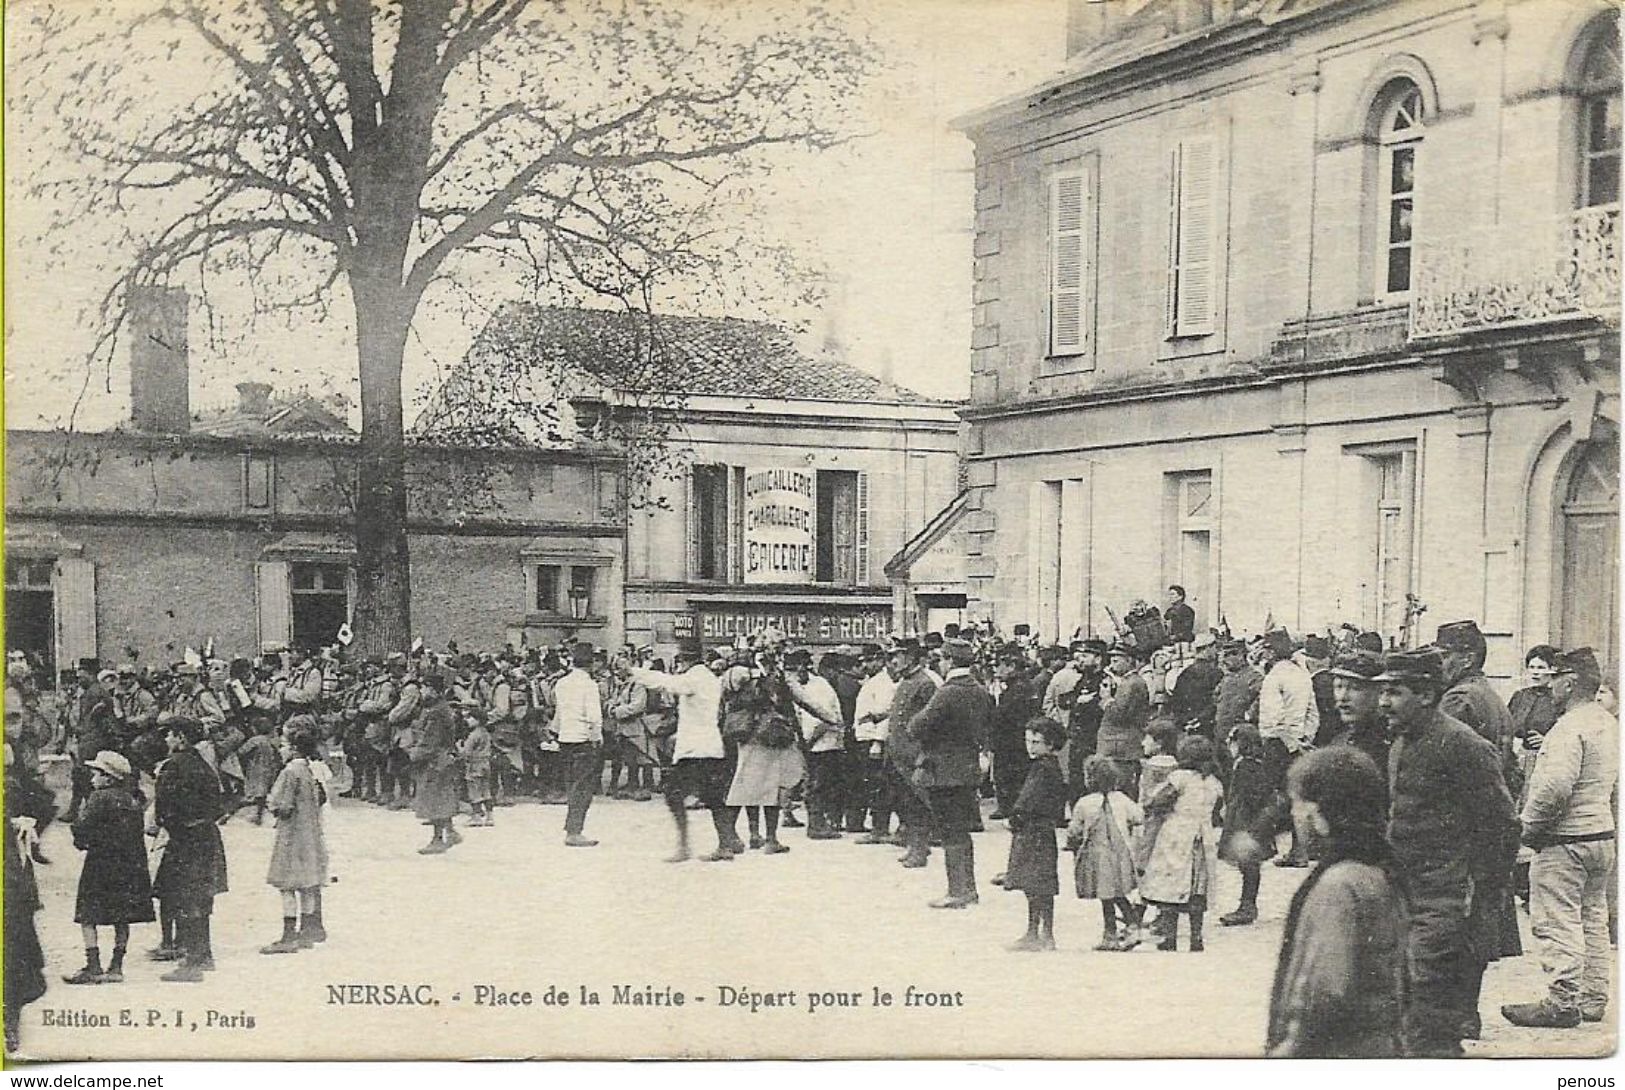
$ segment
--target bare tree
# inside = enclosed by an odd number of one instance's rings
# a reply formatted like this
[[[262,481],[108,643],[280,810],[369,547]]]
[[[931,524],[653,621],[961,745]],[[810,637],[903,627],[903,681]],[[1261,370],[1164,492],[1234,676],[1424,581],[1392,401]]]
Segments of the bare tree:
[[[499,279],[511,292],[597,299],[644,311],[674,277],[693,284],[726,273],[740,239],[722,229],[717,208],[738,196],[737,180],[773,166],[782,149],[828,147],[851,131],[845,105],[871,66],[871,50],[844,18],[818,4],[685,2],[662,5],[631,0],[153,0],[154,5],[25,2],[11,6],[12,115],[19,125],[56,127],[68,151],[33,190],[63,200],[73,221],[129,224],[134,256],[103,297],[93,361],[109,361],[125,328],[130,290],[152,283],[195,283],[204,302],[226,280],[247,285],[261,313],[330,306],[347,295],[354,329],[361,423],[355,494],[358,643],[369,654],[402,647],[411,639],[402,368],[414,319],[431,292],[465,292]]]

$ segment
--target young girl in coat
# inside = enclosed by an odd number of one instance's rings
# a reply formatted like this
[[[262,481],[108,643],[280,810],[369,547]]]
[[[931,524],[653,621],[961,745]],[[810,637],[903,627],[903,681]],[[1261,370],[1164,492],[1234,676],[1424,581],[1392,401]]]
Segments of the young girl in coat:
[[[322,890],[328,879],[328,854],[320,812],[326,795],[312,766],[318,762],[319,743],[316,734],[308,730],[289,731],[283,743],[284,766],[271,790],[267,806],[277,818],[276,835],[266,881],[281,892],[283,915],[283,935],[260,951],[264,954],[292,953],[327,939],[322,920]]]
[[[1155,795],[1143,804],[1148,814],[1162,814],[1162,823],[1157,833],[1140,885],[1143,898],[1163,910],[1156,927],[1160,933],[1159,951],[1175,951],[1179,914],[1189,915],[1191,952],[1205,949],[1202,935],[1203,915],[1214,884],[1217,867],[1217,834],[1213,826],[1215,810],[1224,793],[1217,775],[1214,746],[1206,737],[1188,736],[1179,743],[1178,765]]]
[[[493,742],[482,711],[474,709],[467,713],[471,727],[458,746],[458,752],[462,758],[467,795],[472,812],[470,827],[489,827],[494,825],[491,800],[492,796],[491,778]]]
[[[1041,717],[1030,720],[1025,729],[1025,746],[1030,761],[1028,773],[1008,819],[1012,838],[1003,888],[1026,893],[1028,905],[1028,929],[1024,936],[1008,947],[1012,951],[1054,950],[1054,902],[1059,889],[1056,828],[1065,817],[1067,792],[1057,756],[1065,740],[1064,730],[1055,720]]]
[[[101,751],[88,765],[92,775],[92,791],[72,829],[74,845],[86,853],[77,891],[75,919],[82,927],[87,963],[77,972],[64,978],[66,983],[78,985],[121,982],[131,923],[153,921],[154,914],[144,835],[144,800],[134,782],[129,762],[117,752]],[[109,965],[103,971],[98,943],[98,927],[111,925],[114,930],[114,945]]]
[[[1117,771],[1113,761],[1091,754],[1082,767],[1085,794],[1074,807],[1067,837],[1068,849],[1075,852],[1075,885],[1078,898],[1100,900],[1103,919],[1103,940],[1094,948],[1098,951],[1120,952],[1133,949],[1139,941],[1135,934],[1142,909],[1129,901],[1138,884],[1133,846],[1135,835],[1145,819],[1140,806],[1117,789]]]
[[[1231,763],[1227,789],[1225,793],[1223,830],[1218,847],[1219,859],[1237,866],[1241,874],[1242,887],[1239,906],[1219,919],[1223,926],[1251,925],[1257,918],[1257,899],[1261,882],[1262,862],[1275,854],[1274,836],[1257,836],[1258,827],[1266,821],[1275,795],[1264,769],[1262,741],[1255,726],[1244,724],[1231,730],[1229,742]]]

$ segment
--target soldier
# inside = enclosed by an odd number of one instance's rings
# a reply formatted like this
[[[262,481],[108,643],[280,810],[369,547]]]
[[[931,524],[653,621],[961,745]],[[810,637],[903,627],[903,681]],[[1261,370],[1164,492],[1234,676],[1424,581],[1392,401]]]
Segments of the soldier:
[[[91,786],[91,772],[87,764],[103,750],[117,750],[117,743],[112,698],[99,680],[100,662],[94,658],[84,658],[79,661],[77,675],[77,691],[72,704],[71,727],[76,743],[76,756],[71,775],[72,796],[69,809],[64,819],[70,824],[77,820],[82,805],[89,795]]]
[[[1407,1055],[1423,1057],[1460,1057],[1462,1038],[1478,1036],[1478,1001],[1487,962],[1499,956],[1500,928],[1495,909],[1508,884],[1518,834],[1511,801],[1495,750],[1468,726],[1444,713],[1438,706],[1445,687],[1443,663],[1436,650],[1390,653],[1375,681],[1382,685],[1379,707],[1395,738],[1389,757],[1391,801],[1388,834],[1398,873],[1409,900],[1407,951],[1411,991],[1404,1029]]]
[[[1381,686],[1374,680],[1382,671],[1382,658],[1378,654],[1358,650],[1341,653],[1335,658],[1329,672],[1332,680],[1333,700],[1340,731],[1333,737],[1333,744],[1349,744],[1361,749],[1383,770],[1387,770],[1390,742],[1387,727],[1378,705]]]
[[[937,687],[921,664],[922,650],[917,641],[909,639],[896,641],[889,656],[888,667],[896,684],[888,717],[889,727],[886,748],[888,782],[895,811],[899,820],[899,840],[907,849],[900,861],[904,867],[920,868],[928,864],[932,834],[931,814],[924,790],[914,783],[914,771],[921,748],[906,726],[927,704]]]
[[[948,889],[946,895],[930,903],[932,908],[961,909],[978,902],[971,831],[981,824],[977,793],[980,777],[979,757],[988,723],[993,719],[993,699],[971,674],[976,652],[968,642],[957,640],[944,643],[943,657],[949,673],[924,708],[906,721],[906,730],[919,744],[921,756],[914,782],[925,791],[932,821],[943,842]]]
[[[1005,819],[1012,811],[1026,775],[1028,760],[1025,741],[1026,724],[1039,714],[1039,701],[1030,684],[1023,675],[1025,658],[1020,648],[1012,645],[1002,648],[995,663],[995,675],[1001,687],[996,702],[989,742],[992,759],[992,772],[997,802],[996,811],[990,816],[995,820]]]
[[[1475,622],[1467,620],[1439,626],[1433,646],[1440,654],[1448,687],[1440,701],[1441,710],[1471,727],[1497,750],[1508,778],[1509,791],[1516,797],[1520,793],[1521,773],[1513,758],[1513,722],[1506,704],[1495,691],[1483,673],[1487,652],[1486,641]]]
[[[308,646],[297,644],[290,649],[289,656],[290,662],[287,684],[282,694],[283,707],[286,717],[303,713],[315,716],[319,714],[322,704],[324,692],[324,675],[321,662],[312,657]]]
[[[362,746],[358,748],[357,775],[363,786],[361,796],[364,801],[387,804],[395,785],[395,770],[388,763],[394,732],[388,716],[398,700],[398,679],[404,671],[404,656],[391,656],[395,661],[393,666],[383,659],[369,660],[370,680],[357,707],[357,717],[362,726]]]
[[[384,768],[389,780],[381,789],[385,795],[394,792],[386,804],[390,810],[408,809],[414,790],[409,754],[415,742],[415,723],[422,701],[422,692],[417,675],[411,672],[405,655],[397,652],[390,655],[387,662],[396,697],[385,718],[388,730],[388,746],[383,752]]]

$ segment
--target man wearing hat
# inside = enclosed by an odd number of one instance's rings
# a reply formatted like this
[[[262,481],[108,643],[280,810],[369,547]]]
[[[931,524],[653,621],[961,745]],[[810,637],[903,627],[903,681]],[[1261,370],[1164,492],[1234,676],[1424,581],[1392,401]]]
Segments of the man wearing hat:
[[[971,831],[981,824],[977,791],[981,779],[980,756],[984,734],[995,713],[992,699],[971,673],[976,654],[968,641],[946,641],[942,652],[949,671],[942,687],[933,693],[927,705],[908,720],[906,730],[921,747],[913,783],[925,790],[932,822],[942,839],[947,877],[947,895],[930,903],[933,908],[960,909],[978,902]]]
[[[1383,671],[1381,655],[1353,649],[1339,654],[1328,672],[1332,681],[1333,703],[1338,731],[1331,744],[1348,744],[1360,749],[1373,759],[1379,769],[1387,770],[1390,744],[1386,723],[1378,706],[1381,686],[1375,680]]]
[[[914,774],[921,751],[917,740],[907,727],[914,716],[927,706],[938,687],[921,663],[923,650],[913,638],[895,641],[888,658],[888,667],[896,684],[888,716],[888,736],[885,747],[888,780],[892,806],[899,818],[898,840],[908,849],[900,861],[904,867],[919,868],[927,865],[932,837],[930,809],[925,789],[915,782]]]
[[[1333,680],[1329,670],[1334,653],[1332,641],[1323,635],[1311,634],[1305,637],[1301,654],[1301,664],[1310,677],[1312,694],[1316,708],[1317,732],[1312,745],[1319,746],[1330,744],[1340,729],[1333,693]]]
[[[1506,704],[1496,692],[1483,673],[1488,650],[1485,639],[1474,620],[1465,620],[1439,626],[1433,646],[1441,654],[1447,687],[1440,703],[1441,710],[1471,727],[1493,746],[1501,756],[1503,770],[1509,777],[1509,790],[1516,796],[1521,789],[1521,772],[1513,755],[1513,720]]]
[[[885,775],[885,747],[889,733],[889,715],[896,685],[886,667],[886,651],[878,644],[865,644],[860,651],[862,672],[865,676],[855,704],[853,734],[856,744],[859,774],[848,786],[856,800],[852,804],[868,812],[869,830],[857,843],[868,845],[891,843],[890,828],[891,810]],[[864,814],[859,813],[859,824]]]
[[[1547,996],[1536,1002],[1502,1006],[1502,1015],[1515,1025],[1544,1028],[1572,1028],[1582,1021],[1599,1022],[1605,1018],[1612,962],[1608,931],[1608,888],[1612,884],[1617,851],[1613,801],[1618,779],[1619,734],[1617,721],[1597,700],[1602,674],[1592,649],[1582,648],[1558,657],[1549,687],[1562,712],[1537,752],[1521,817],[1523,843],[1536,851],[1529,874],[1531,925],[1549,981]]]
[[[1487,962],[1501,956],[1500,904],[1510,895],[1510,875],[1518,841],[1514,810],[1495,750],[1469,727],[1444,713],[1438,705],[1445,688],[1443,662],[1435,649],[1390,653],[1375,681],[1382,686],[1378,706],[1394,738],[1389,760],[1391,800],[1388,834],[1397,874],[1409,897],[1408,960],[1411,992],[1404,1027],[1406,1053],[1416,1057],[1460,1057],[1462,1038],[1478,1036],[1478,1001]]]
[[[1137,798],[1140,759],[1143,755],[1142,744],[1151,709],[1148,688],[1137,668],[1136,648],[1120,639],[1110,647],[1107,672],[1101,684],[1100,697],[1101,716],[1096,749],[1098,755],[1114,762],[1120,789],[1131,798]]]
[[[76,759],[72,770],[70,807],[64,818],[70,824],[77,820],[81,808],[90,793],[92,777],[88,764],[100,751],[118,748],[112,698],[99,679],[100,661],[94,658],[84,658],[79,661],[77,674],[78,692],[73,703],[71,725],[76,743]]]
[[[397,652],[387,657],[386,664],[393,682],[394,701],[385,716],[388,733],[388,746],[383,755],[383,769],[381,775],[381,795],[390,810],[403,810],[410,807],[415,785],[409,754],[416,741],[415,724],[423,702],[423,692],[420,679],[405,654]]]
[[[845,725],[836,691],[825,677],[812,671],[812,653],[802,648],[785,655],[786,681],[795,704],[799,728],[807,754],[807,835],[809,839],[839,839],[842,819],[840,777],[844,746]]]
[[[214,897],[227,891],[227,862],[223,842],[217,823],[224,810],[219,778],[195,748],[207,735],[207,727],[196,719],[171,719],[165,726],[170,755],[159,768],[154,793],[155,821],[168,839],[152,885],[162,912],[175,921],[175,941],[181,955],[181,966],[159,978],[167,982],[199,983],[213,967],[211,925]]]
[[[567,784],[566,845],[572,847],[594,847],[599,842],[584,836],[585,823],[599,773],[599,751],[603,738],[603,713],[598,684],[591,672],[596,652],[591,644],[582,642],[574,645],[570,651],[571,669],[554,687],[555,712],[551,731],[556,737]]]
[[[1178,673],[1168,700],[1167,709],[1174,722],[1190,733],[1199,733],[1213,739],[1216,719],[1216,694],[1224,674],[1218,663],[1218,640],[1210,631],[1195,634],[1193,643],[1194,659]]]
[[[1288,630],[1277,628],[1265,633],[1261,654],[1265,669],[1259,695],[1258,728],[1264,747],[1264,773],[1272,787],[1284,794],[1289,766],[1298,755],[1312,747],[1319,730],[1319,717],[1311,679],[1307,671],[1293,659],[1294,642]],[[1276,866],[1307,867],[1308,857],[1294,825],[1291,849],[1287,855],[1276,860]]]
[[[324,693],[324,676],[321,662],[312,656],[310,646],[297,642],[289,651],[289,674],[287,684],[283,692],[284,712],[289,716],[302,713],[317,714],[321,709]]]
[[[1056,658],[1056,666],[1040,695],[1042,714],[1059,722],[1065,722],[1075,699],[1075,691],[1080,681],[1082,669],[1079,659],[1085,649],[1085,640],[1076,640],[1069,645],[1064,658]]]
[[[997,806],[990,818],[1001,821],[1011,813],[1026,776],[1028,761],[1025,745],[1025,733],[1028,722],[1039,714],[1039,701],[1025,675],[1025,657],[1019,646],[1009,645],[1000,650],[994,665],[995,676],[999,683],[989,738]]]

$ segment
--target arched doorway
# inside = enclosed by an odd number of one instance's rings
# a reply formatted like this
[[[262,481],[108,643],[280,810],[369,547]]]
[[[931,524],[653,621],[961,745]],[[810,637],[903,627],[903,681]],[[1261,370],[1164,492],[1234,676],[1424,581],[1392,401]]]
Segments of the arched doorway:
[[[1557,631],[1553,634],[1558,645],[1565,648],[1591,646],[1607,669],[1618,664],[1617,632],[1619,627],[1618,574],[1620,449],[1616,439],[1584,443],[1576,449],[1561,495],[1556,555]]]

